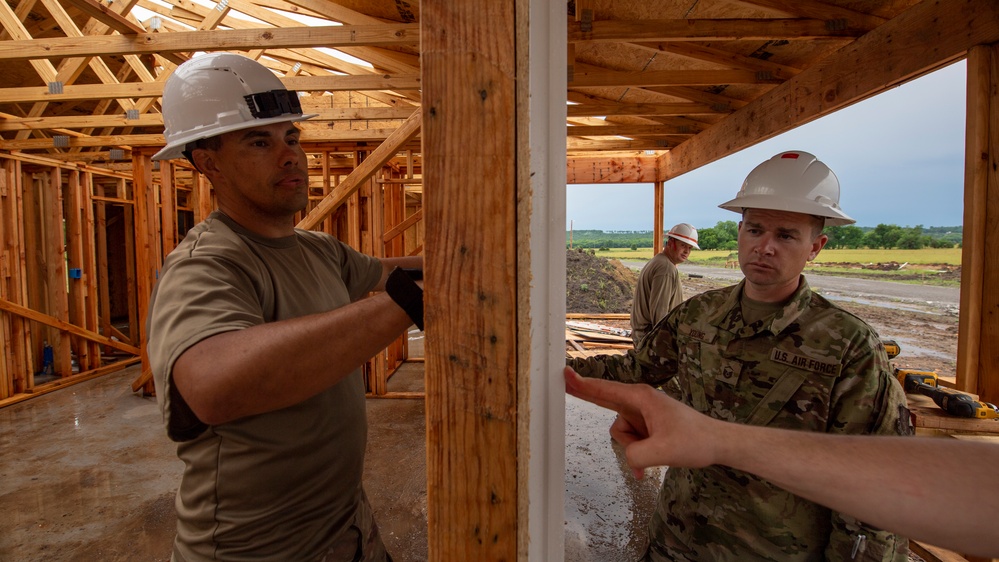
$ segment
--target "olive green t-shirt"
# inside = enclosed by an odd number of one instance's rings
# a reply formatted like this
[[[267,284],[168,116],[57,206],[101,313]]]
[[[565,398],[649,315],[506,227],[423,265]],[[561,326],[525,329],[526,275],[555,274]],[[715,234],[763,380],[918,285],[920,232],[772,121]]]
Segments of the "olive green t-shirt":
[[[360,298],[377,285],[383,269],[377,259],[358,253],[329,235],[302,230],[282,239],[265,239],[244,229],[217,211],[193,228],[166,260],[150,305],[147,348],[160,406],[170,438],[178,442],[178,455],[186,464],[176,502],[178,523],[173,560],[301,560],[315,558],[351,525],[361,496],[361,479],[366,438],[366,418],[363,381],[359,369],[329,389],[305,401],[283,409],[213,426],[201,424],[173,386],[171,372],[176,359],[193,345],[215,334],[336,309]],[[297,382],[286,373],[274,372],[292,385]]]

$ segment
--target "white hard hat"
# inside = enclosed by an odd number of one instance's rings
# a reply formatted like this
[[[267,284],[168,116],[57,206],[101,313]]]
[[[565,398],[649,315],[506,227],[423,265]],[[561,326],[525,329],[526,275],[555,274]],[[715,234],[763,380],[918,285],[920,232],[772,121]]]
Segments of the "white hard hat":
[[[680,223],[671,228],[667,235],[667,237],[673,238],[681,242],[683,242],[691,246],[695,249],[700,250],[698,243],[698,237],[697,230],[691,225],[687,223]]]
[[[788,151],[776,155],[759,165],[750,172],[735,198],[718,206],[724,209],[741,213],[746,209],[753,208],[795,212],[824,217],[826,226],[852,225],[855,221],[839,208],[840,186],[836,175],[812,154],[801,151]]]
[[[293,122],[312,118],[316,114],[304,115],[296,92],[287,90],[276,75],[260,63],[244,56],[230,53],[213,53],[191,59],[180,65],[167,80],[162,97],[162,108],[165,130],[166,146],[152,157],[155,161],[181,157],[191,142],[238,130],[284,122]]]

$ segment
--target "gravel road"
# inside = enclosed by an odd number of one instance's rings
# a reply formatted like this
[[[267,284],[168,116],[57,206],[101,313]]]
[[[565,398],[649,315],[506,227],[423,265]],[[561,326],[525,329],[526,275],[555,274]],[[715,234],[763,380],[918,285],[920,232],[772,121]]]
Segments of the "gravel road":
[[[960,291],[958,287],[946,287],[823,275],[812,273],[806,273],[807,279],[814,290],[832,300],[842,300],[896,309],[958,314]],[[702,266],[685,263],[677,267],[683,275],[699,275],[704,278],[728,281],[734,283],[742,279],[744,274],[738,269]],[[621,261],[624,265],[639,272],[645,261]]]

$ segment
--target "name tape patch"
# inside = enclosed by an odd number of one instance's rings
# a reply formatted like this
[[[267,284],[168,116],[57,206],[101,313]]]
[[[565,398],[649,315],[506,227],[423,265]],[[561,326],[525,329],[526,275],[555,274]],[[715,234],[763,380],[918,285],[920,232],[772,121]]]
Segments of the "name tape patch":
[[[784,350],[777,349],[773,349],[770,356],[771,360],[794,367],[827,375],[837,375],[841,367],[839,363],[825,362],[809,357],[795,354]]]

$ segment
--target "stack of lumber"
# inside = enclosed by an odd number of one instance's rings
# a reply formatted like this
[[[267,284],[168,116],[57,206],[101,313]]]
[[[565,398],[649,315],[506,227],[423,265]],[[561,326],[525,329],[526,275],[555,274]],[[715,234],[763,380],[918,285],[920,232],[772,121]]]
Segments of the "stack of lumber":
[[[629,349],[634,347],[630,336],[631,330],[591,322],[572,320],[567,320],[566,325],[566,341],[579,352],[588,349]]]

